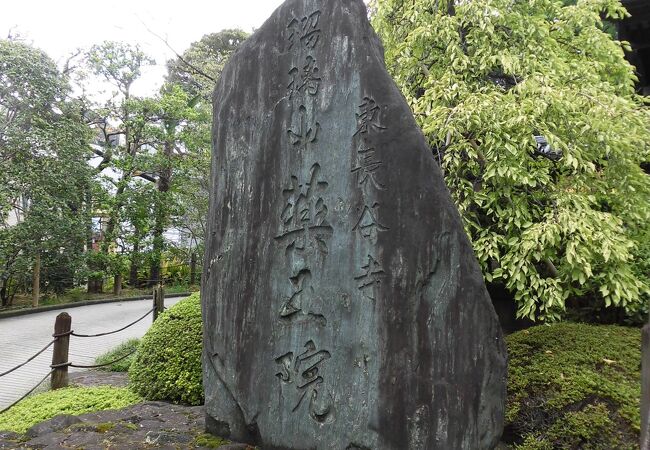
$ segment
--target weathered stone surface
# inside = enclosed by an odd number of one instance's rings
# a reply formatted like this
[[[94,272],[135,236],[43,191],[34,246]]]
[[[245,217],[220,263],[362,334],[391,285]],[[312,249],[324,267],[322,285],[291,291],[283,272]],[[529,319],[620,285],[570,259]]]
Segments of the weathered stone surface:
[[[69,449],[99,450],[112,449],[172,449],[186,448],[201,449],[214,448],[217,443],[205,439],[204,430],[204,422],[205,412],[202,406],[192,407],[159,402],[145,402],[118,410],[109,410],[85,414],[78,416],[60,416],[55,420],[49,420],[35,426],[40,430],[35,438],[7,432],[0,432],[0,449],[44,449],[48,450]],[[248,448],[248,446],[235,443],[228,443],[217,448],[224,449]]]
[[[214,98],[212,186],[203,289],[205,361],[204,372],[208,431],[269,449],[487,449],[495,446],[502,430],[505,391],[506,353],[499,326],[478,266],[442,177],[403,97],[385,70],[381,44],[367,21],[362,0],[290,0],[284,3],[230,60],[217,85]]]
[[[36,437],[66,428],[81,421],[78,417],[64,414],[53,417],[53,418],[35,425],[28,429],[25,434],[29,437]]]

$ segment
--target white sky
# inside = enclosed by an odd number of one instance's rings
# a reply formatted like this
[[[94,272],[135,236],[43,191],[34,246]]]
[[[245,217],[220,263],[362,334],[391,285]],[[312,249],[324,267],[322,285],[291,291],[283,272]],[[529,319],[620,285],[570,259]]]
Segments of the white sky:
[[[140,45],[145,52],[156,60],[157,65],[146,70],[142,78],[133,87],[135,95],[153,94],[160,87],[165,70],[165,62],[174,55],[160,39],[151,34],[147,28],[166,39],[177,52],[182,53],[191,43],[200,39],[203,35],[229,28],[240,28],[249,32],[261,25],[282,2],[282,0],[115,0],[105,2],[74,0],[0,0],[0,37],[5,38],[10,31],[14,34],[18,33],[34,46],[40,48],[60,64],[76,48],[86,48],[106,40],[122,41]]]

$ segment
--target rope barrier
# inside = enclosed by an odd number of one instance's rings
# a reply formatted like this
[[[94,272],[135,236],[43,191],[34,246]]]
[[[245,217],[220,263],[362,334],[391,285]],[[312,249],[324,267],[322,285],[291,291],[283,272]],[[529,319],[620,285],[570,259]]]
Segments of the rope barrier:
[[[63,337],[71,335],[74,331],[72,330],[66,332],[57,334],[53,334],[52,337],[59,338],[59,337]]]
[[[152,308],[144,315],[133,322],[119,329],[113,331],[95,334],[90,335],[80,334],[73,332],[69,333],[73,336],[78,337],[90,338],[103,336],[117,333],[126,329],[134,325],[146,317],[154,311],[154,308]]]
[[[70,367],[72,364],[69,362],[63,362],[65,363],[53,364],[49,366],[53,369],[56,369],[66,367]]]
[[[30,362],[45,351],[46,350],[58,339],[55,337],[56,338],[51,341],[42,349],[23,363],[18,365],[11,369],[2,373],[0,373],[0,377],[4,376],[24,366]]]
[[[45,381],[48,377],[54,373],[55,369],[52,369],[48,374],[29,391],[20,398],[5,408],[0,411],[0,415],[4,413],[26,398],[28,396]]]
[[[123,360],[132,355],[136,352],[137,348],[124,355],[108,363],[101,364],[95,365],[78,365],[70,363],[69,364],[70,367],[75,368],[91,369],[104,367],[109,366]]]
[[[56,342],[60,338],[66,336],[72,336],[88,338],[104,336],[117,333],[126,329],[134,325],[142,320],[155,311],[155,307],[148,311],[141,317],[121,328],[113,331],[89,335],[76,333],[72,330],[62,333],[51,335],[54,339],[39,351],[23,363],[0,374],[0,378],[24,366],[41,354]],[[135,353],[137,348],[128,353],[108,363],[93,365],[79,365],[68,362],[50,365],[51,371],[29,391],[17,400],[5,408],[0,411],[0,415],[7,411],[23,400],[28,396],[36,389],[49,377],[58,369],[65,367],[69,367],[85,369],[90,369],[99,368],[111,365],[123,360]]]

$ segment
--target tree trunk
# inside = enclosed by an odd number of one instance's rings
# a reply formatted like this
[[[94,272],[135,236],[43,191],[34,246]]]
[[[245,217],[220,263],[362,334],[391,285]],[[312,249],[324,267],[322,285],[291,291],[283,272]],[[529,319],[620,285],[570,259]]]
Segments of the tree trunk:
[[[642,328],[642,349],[641,394],[641,437],[640,448],[645,449],[650,448],[650,322]]]
[[[9,300],[8,292],[7,288],[8,280],[4,279],[3,278],[2,283],[2,284],[0,288],[0,296],[1,306],[6,307],[4,306],[8,306]]]
[[[131,254],[130,263],[129,279],[128,284],[132,287],[137,287],[138,281],[139,248],[140,240],[140,232],[136,227],[134,237],[133,249]]]
[[[121,296],[122,286],[122,276],[121,274],[117,274],[114,278],[114,283],[113,294],[117,296]]]
[[[153,243],[149,286],[155,286],[160,282],[161,274],[161,264],[164,241],[163,234],[164,228],[163,221],[164,223],[163,201],[159,199],[156,206],[156,213],[153,237]]]
[[[103,279],[100,277],[91,277],[88,281],[88,287],[87,292],[90,294],[95,294],[102,293],[103,291]]]
[[[190,262],[190,285],[194,285],[196,280],[196,262],[197,258],[196,256],[196,252],[192,252]]]
[[[34,307],[38,306],[39,302],[40,294],[40,279],[41,261],[41,257],[40,252],[37,252],[33,267],[32,286],[32,306]]]
[[[160,172],[157,185],[158,189],[158,197],[156,202],[155,221],[153,237],[153,247],[151,269],[150,286],[154,286],[160,282],[162,253],[164,244],[164,239],[163,234],[167,219],[167,212],[166,197],[170,187],[172,171],[170,162],[173,152],[173,141],[167,139],[164,144],[163,150],[165,161],[163,167]]]

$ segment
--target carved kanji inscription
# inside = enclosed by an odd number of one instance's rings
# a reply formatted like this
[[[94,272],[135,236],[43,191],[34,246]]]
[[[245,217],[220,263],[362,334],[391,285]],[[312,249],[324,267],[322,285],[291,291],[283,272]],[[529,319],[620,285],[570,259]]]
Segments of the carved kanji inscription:
[[[288,130],[289,138],[294,147],[305,149],[307,145],[317,141],[320,125],[317,121],[310,124],[307,121],[307,112],[305,106],[301,105],[298,112],[299,119],[297,128],[291,129]]]
[[[317,94],[322,80],[319,76],[319,69],[316,64],[316,60],[311,56],[307,56],[304,66],[302,68],[294,67],[289,71],[290,81],[287,87],[289,98],[291,98],[295,95],[302,95],[307,94],[313,96]]]
[[[364,205],[362,212],[359,218],[353,228],[353,231],[358,231],[364,238],[368,238],[371,242],[376,243],[378,233],[389,230],[389,228],[378,221],[376,211],[379,205],[376,201],[372,206]]]
[[[362,102],[358,107],[360,112],[356,114],[358,128],[354,135],[362,134],[367,135],[370,131],[385,130],[388,128],[379,123],[379,119],[380,107],[372,97],[364,97]]]
[[[280,217],[283,231],[275,237],[276,241],[285,247],[287,252],[294,251],[301,252],[310,247],[314,247],[320,252],[324,254],[328,253],[327,243],[332,234],[333,230],[327,220],[328,210],[323,196],[328,186],[327,182],[321,179],[321,170],[320,165],[316,163],[311,168],[305,182],[300,180],[297,176],[291,176],[290,186],[283,190],[284,204]]]
[[[386,186],[380,181],[380,171],[383,167],[383,162],[377,158],[375,148],[371,147],[367,148],[362,144],[357,153],[357,165],[352,168],[351,172],[357,175],[358,184],[363,187],[371,185],[380,190],[385,190]]]
[[[312,13],[301,18],[294,17],[287,26],[287,39],[289,42],[288,50],[294,49],[294,46],[301,45],[308,49],[314,49],[318,43],[320,39],[321,30],[319,26],[321,10],[317,10]]]
[[[377,290],[381,282],[381,278],[385,275],[385,273],[380,263],[372,256],[368,254],[367,258],[367,262],[362,268],[362,274],[355,276],[355,279],[358,283],[358,289],[362,292],[364,296],[375,301]]]
[[[291,386],[295,389],[296,398],[291,402],[292,412],[297,412],[305,404],[309,415],[316,422],[324,422],[331,413],[333,400],[329,391],[324,385],[324,379],[321,373],[321,367],[323,363],[331,358],[330,352],[325,350],[318,350],[313,340],[309,340],[305,344],[302,352],[288,352],[276,358],[277,369],[276,376],[280,381],[282,385]]]

